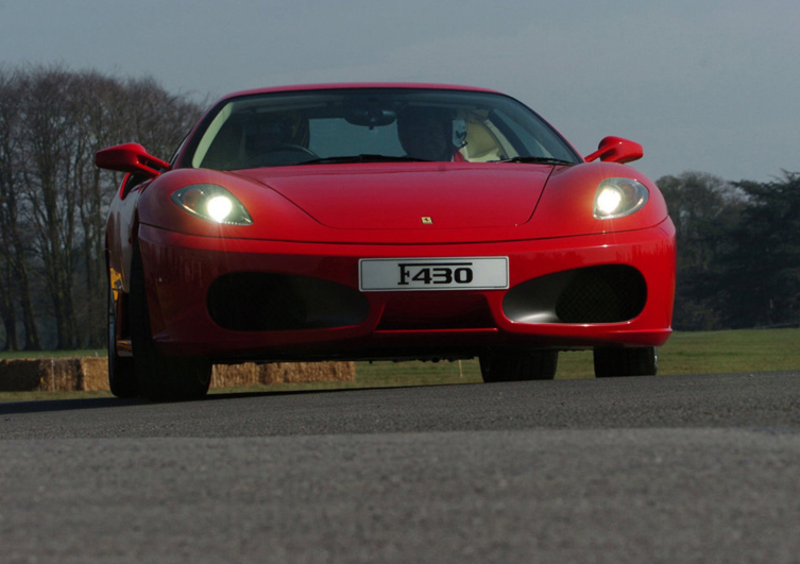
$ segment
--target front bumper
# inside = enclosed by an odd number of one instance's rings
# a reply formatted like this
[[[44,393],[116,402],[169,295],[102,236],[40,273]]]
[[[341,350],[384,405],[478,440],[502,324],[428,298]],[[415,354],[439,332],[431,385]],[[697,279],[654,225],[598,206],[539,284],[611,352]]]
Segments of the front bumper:
[[[635,231],[561,238],[505,242],[421,245],[328,244],[215,238],[191,236],[142,225],[139,232],[153,335],[158,346],[165,354],[206,356],[217,362],[344,359],[467,358],[488,348],[515,347],[578,349],[604,345],[659,346],[670,336],[675,277],[675,230],[669,219],[656,227]],[[358,263],[363,258],[410,257],[509,257],[509,290],[381,292],[359,292]],[[630,320],[586,322],[573,313],[567,323],[551,312],[549,301],[525,295],[547,293],[553,284],[536,282],[562,279],[564,272],[599,272],[615,264],[643,279],[644,293]],[[238,323],[223,302],[209,298],[209,291],[219,296],[221,280],[229,281],[233,275],[246,290],[249,280],[281,280],[281,284],[250,292],[237,291],[235,285],[224,286],[239,296],[236,307],[244,313],[251,302],[293,321],[258,324],[260,313],[250,312],[249,322]],[[296,303],[276,293],[274,299],[261,299],[259,295],[271,292],[289,280]]]

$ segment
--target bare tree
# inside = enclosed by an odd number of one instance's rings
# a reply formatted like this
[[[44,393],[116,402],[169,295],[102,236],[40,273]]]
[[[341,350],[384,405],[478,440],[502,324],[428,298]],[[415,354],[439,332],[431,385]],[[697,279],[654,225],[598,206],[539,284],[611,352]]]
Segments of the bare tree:
[[[130,140],[138,142],[147,148],[150,153],[163,159],[168,159],[177,147],[180,142],[200,116],[201,108],[195,103],[183,96],[170,94],[153,79],[149,78],[128,80],[126,87],[128,112],[126,118],[129,129]]]
[[[77,132],[70,111],[69,89],[73,78],[72,74],[60,68],[40,68],[31,72],[29,94],[25,99],[23,137],[26,146],[25,157],[25,175],[26,193],[31,211],[31,222],[35,229],[35,247],[43,265],[43,273],[55,320],[57,349],[75,348],[79,340],[73,297],[73,270],[75,263],[75,225],[77,196],[70,188],[70,180],[74,172],[74,162],[70,159],[76,143]]]
[[[71,85],[70,110],[76,132],[76,141],[72,152],[73,170],[69,187],[77,196],[76,203],[80,228],[79,236],[81,283],[76,284],[75,290],[79,301],[83,306],[77,313],[79,324],[83,329],[86,347],[94,348],[105,345],[105,302],[97,297],[105,295],[104,228],[108,206],[119,178],[94,166],[94,154],[100,149],[119,142],[126,135],[124,118],[126,93],[124,87],[119,81],[92,71],[76,75]]]
[[[104,253],[104,233],[108,206],[122,180],[121,176],[94,167],[94,153],[105,147],[134,140],[146,146],[153,153],[167,159],[200,114],[200,107],[185,97],[168,93],[151,78],[121,80],[92,71],[76,73],[57,66],[0,72],[0,315],[6,348],[18,349],[19,318],[22,314],[26,348],[42,348],[37,320],[53,324],[56,348],[99,347],[105,342],[106,267]],[[38,305],[31,296],[46,295],[46,300]],[[39,319],[34,313],[34,305],[41,307]]]
[[[5,348],[12,351],[18,348],[17,309],[21,310],[25,339],[24,349],[35,350],[42,348],[31,296],[28,261],[23,226],[19,223],[22,207],[20,196],[22,186],[21,137],[23,100],[27,94],[28,84],[26,77],[18,71],[12,73],[0,72],[0,260],[3,264],[0,281],[3,290],[0,294],[0,314],[3,320],[6,336]]]

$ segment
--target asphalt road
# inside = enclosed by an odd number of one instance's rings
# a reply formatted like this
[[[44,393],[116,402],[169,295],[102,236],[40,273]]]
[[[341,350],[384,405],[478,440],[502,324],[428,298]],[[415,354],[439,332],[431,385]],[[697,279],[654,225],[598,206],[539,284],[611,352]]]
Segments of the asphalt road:
[[[489,562],[770,562],[800,563],[800,372],[767,373],[472,385],[376,390],[219,396],[198,402],[162,404],[106,399],[0,404],[0,562],[139,562],[332,562],[484,563]]]

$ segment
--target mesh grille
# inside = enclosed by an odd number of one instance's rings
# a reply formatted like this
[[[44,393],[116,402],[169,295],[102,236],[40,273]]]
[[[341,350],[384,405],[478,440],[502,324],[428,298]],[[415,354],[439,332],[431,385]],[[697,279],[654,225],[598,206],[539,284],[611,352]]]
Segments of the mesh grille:
[[[558,298],[556,305],[556,315],[562,323],[610,323],[630,320],[641,312],[646,302],[646,286],[643,278],[639,272],[628,266],[609,265],[582,269],[578,271]]]

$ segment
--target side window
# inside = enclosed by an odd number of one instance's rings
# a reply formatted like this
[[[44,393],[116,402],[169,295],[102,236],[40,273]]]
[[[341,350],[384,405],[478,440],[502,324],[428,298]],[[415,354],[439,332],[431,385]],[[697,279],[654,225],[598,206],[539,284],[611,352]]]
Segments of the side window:
[[[170,165],[174,166],[178,156],[182,151],[186,143],[188,136],[188,132],[173,153],[169,160]]]
[[[520,124],[511,116],[507,116],[502,110],[498,109],[493,112],[491,117],[498,129],[502,131],[512,144],[520,156],[550,157],[573,161],[574,157],[551,129],[542,123],[532,121],[526,124]]]
[[[125,178],[122,186],[120,192],[120,198],[123,199],[135,188],[144,183],[148,178],[144,175],[131,174],[127,174]]]
[[[515,145],[519,146],[517,152],[519,155],[528,156],[553,157],[545,149],[531,131],[521,126],[513,120],[508,117],[500,110],[496,110],[493,115],[500,127],[507,131],[509,136],[517,140]]]

